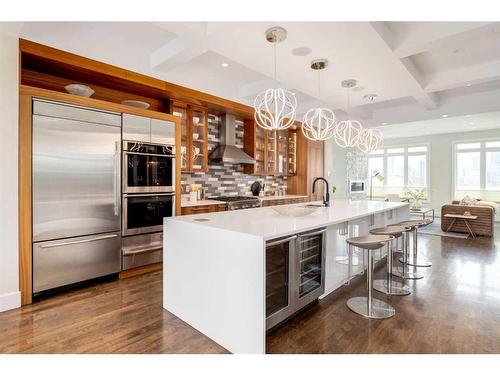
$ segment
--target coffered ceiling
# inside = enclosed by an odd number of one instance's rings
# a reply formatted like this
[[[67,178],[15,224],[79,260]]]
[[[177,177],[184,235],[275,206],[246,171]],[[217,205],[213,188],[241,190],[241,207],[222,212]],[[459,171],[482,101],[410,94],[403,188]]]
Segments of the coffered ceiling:
[[[273,45],[264,40],[264,32],[275,22],[196,22],[74,23],[41,22],[37,23],[24,23],[19,34],[25,38],[143,73],[250,105],[257,93],[270,86],[281,85],[297,93],[300,114],[319,104],[331,107],[341,119],[346,113],[361,120],[365,126],[372,126],[437,119],[443,116],[453,117],[500,110],[500,23],[482,22],[283,22],[278,24],[288,30],[288,40],[277,45],[277,76],[274,80]],[[321,96],[318,95],[317,74],[309,69],[310,61],[317,58],[328,58],[329,68],[321,73]],[[346,90],[340,87],[340,81],[348,78],[358,79],[358,87],[351,92],[349,105]],[[368,104],[365,94],[377,94],[377,101]]]

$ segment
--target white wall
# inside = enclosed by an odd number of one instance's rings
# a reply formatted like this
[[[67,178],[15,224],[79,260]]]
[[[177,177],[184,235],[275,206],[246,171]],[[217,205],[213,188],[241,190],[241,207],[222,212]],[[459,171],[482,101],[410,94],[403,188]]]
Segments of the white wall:
[[[1,162],[0,167],[0,312],[20,306],[18,267],[18,52],[18,37],[4,33],[0,29],[0,158]]]

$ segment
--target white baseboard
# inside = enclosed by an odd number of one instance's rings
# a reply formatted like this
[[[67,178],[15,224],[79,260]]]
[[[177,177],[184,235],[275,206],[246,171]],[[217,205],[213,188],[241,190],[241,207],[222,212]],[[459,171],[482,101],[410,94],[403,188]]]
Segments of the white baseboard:
[[[8,293],[0,295],[0,312],[9,310],[17,308],[21,306],[21,294],[19,291],[17,292]]]

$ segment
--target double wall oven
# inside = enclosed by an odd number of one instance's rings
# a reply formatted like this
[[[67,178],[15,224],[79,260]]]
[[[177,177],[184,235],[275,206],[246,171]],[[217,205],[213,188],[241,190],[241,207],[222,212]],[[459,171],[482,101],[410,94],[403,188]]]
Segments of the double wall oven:
[[[122,266],[124,270],[162,261],[162,235],[163,217],[175,216],[175,136],[175,124],[170,122],[154,120],[131,115],[123,116],[122,169],[122,234],[123,238],[122,255]],[[152,121],[156,121],[155,125],[162,125],[154,127]]]

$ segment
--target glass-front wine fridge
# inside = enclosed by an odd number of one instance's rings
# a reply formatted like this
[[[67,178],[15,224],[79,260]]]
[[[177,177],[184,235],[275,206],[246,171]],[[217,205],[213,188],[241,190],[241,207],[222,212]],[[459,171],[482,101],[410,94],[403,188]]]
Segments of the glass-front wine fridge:
[[[266,328],[269,329],[286,319],[298,311],[319,298],[324,292],[326,227],[319,229],[269,241],[266,245]]]

